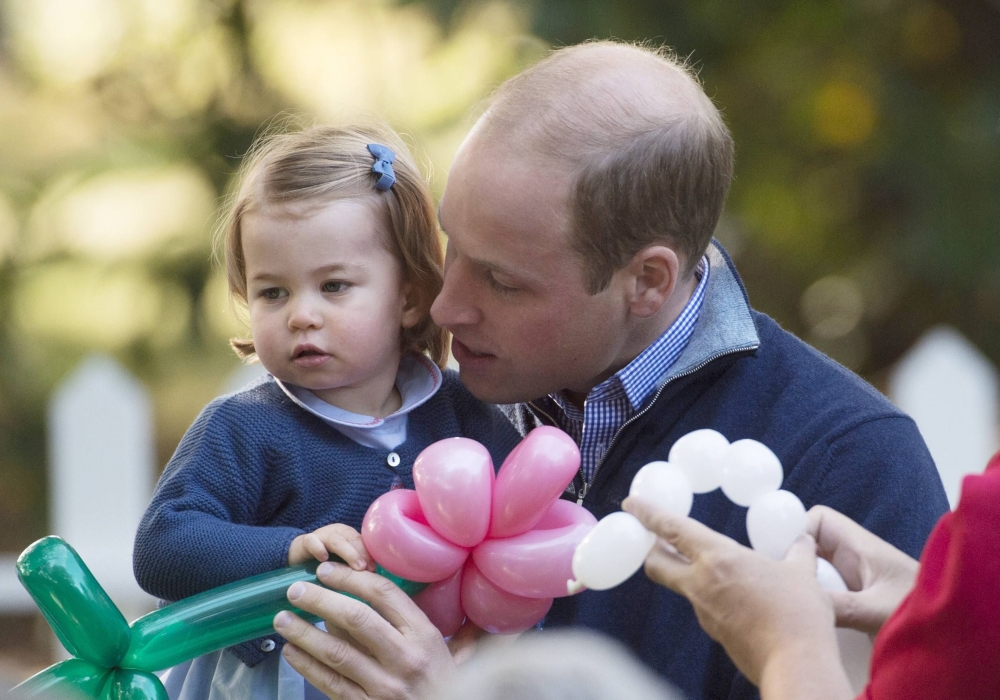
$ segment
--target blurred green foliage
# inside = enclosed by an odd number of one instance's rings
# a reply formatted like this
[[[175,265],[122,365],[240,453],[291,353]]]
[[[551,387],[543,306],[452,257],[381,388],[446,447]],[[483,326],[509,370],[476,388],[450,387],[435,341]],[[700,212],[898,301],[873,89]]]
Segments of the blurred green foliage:
[[[754,303],[800,336],[876,382],[926,328],[941,321],[955,325],[995,361],[1000,358],[1000,7],[995,1],[911,2],[900,0],[693,2],[558,0],[494,2],[350,0],[0,0],[0,475],[0,550],[17,551],[45,532],[45,419],[48,394],[86,352],[110,351],[151,388],[157,412],[158,452],[161,466],[194,416],[238,366],[225,341],[241,328],[228,313],[224,284],[211,257],[210,234],[217,205],[254,134],[283,112],[328,121],[374,112],[407,134],[426,159],[434,190],[440,194],[452,155],[470,125],[469,114],[494,85],[555,47],[601,36],[666,44],[693,64],[732,128],[737,144],[737,179],[718,235],[735,255]]]

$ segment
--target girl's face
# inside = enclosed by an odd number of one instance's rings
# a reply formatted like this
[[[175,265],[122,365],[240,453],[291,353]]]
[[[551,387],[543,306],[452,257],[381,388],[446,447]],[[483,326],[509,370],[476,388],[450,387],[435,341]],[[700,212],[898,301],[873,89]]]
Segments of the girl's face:
[[[384,246],[389,234],[370,203],[355,198],[323,204],[290,208],[271,207],[247,213],[242,222],[242,245],[245,258],[251,331],[257,354],[264,368],[278,379],[310,389],[322,399],[345,410],[366,415],[383,416],[391,396],[401,354],[401,331],[418,323],[420,311],[408,304],[408,291],[399,261]]]

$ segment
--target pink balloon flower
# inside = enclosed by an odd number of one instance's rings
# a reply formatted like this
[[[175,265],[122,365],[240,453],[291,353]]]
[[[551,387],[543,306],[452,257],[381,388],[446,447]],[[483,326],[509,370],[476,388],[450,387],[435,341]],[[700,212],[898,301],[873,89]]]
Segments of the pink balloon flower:
[[[445,637],[455,633],[466,617],[487,631],[506,634],[528,630],[546,615],[554,597],[567,595],[566,583],[572,576],[572,556],[577,545],[596,524],[596,518],[579,505],[559,498],[579,470],[580,452],[571,438],[559,429],[545,426],[534,429],[508,456],[495,478],[491,457],[483,445],[466,438],[450,438],[432,444],[419,455],[413,466],[414,491],[396,490],[383,495],[370,506],[362,524],[362,539],[371,556],[388,571],[408,580],[432,583],[414,599]]]

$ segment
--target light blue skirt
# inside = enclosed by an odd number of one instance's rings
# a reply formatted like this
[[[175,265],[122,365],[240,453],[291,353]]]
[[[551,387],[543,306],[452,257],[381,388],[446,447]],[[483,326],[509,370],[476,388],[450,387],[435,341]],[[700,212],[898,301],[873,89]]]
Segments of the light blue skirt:
[[[170,700],[324,700],[326,697],[294,670],[277,649],[261,662],[253,667],[248,667],[234,654],[226,649],[205,655],[166,670],[160,676]],[[325,630],[323,624],[319,623],[318,627]]]

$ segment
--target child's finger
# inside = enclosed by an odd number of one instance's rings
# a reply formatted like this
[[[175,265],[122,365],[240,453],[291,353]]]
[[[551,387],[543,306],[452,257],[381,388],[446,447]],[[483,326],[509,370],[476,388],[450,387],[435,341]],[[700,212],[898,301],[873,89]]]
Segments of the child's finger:
[[[303,545],[306,550],[312,557],[321,562],[327,561],[329,557],[327,548],[321,539],[314,533],[308,533],[303,539]]]
[[[367,570],[369,561],[367,555],[367,551],[363,549],[359,552],[353,541],[349,540],[341,530],[333,525],[319,530],[315,534],[320,536],[326,549],[339,557],[346,563],[356,570]],[[352,533],[354,529],[348,528]]]
[[[369,571],[373,572],[377,569],[374,560],[368,552],[364,544],[361,534],[353,529],[345,526],[342,532],[358,553],[359,557],[366,562],[366,567]]]

